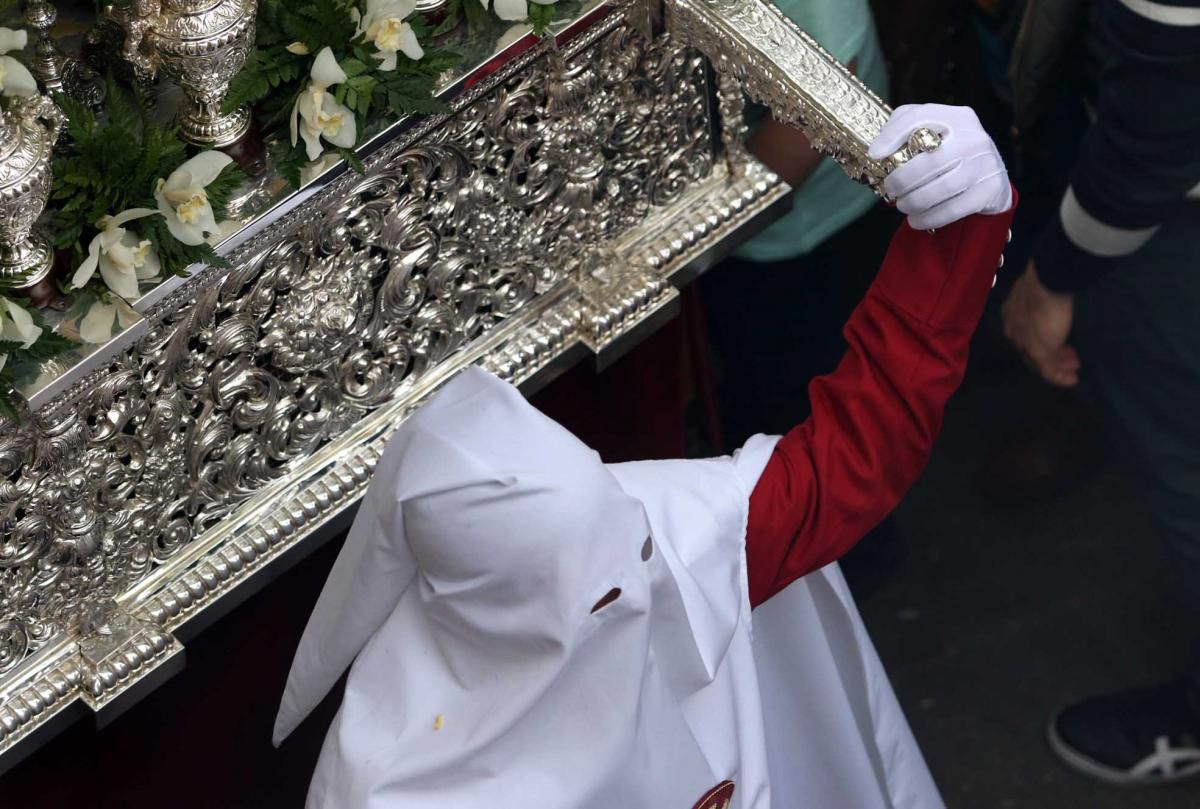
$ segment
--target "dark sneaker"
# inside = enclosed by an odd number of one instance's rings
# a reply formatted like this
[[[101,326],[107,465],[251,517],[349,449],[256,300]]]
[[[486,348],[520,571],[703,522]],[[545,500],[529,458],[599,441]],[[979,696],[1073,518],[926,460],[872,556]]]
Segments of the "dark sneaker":
[[[1106,782],[1124,785],[1145,785],[1178,781],[1200,776],[1200,699],[1183,681],[1091,699],[1066,707],[1051,720],[1048,730],[1049,742],[1054,752],[1073,769]]]

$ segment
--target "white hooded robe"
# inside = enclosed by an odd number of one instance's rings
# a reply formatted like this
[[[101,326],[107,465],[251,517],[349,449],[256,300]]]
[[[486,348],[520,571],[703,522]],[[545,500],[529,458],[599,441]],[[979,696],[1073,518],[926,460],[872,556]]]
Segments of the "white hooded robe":
[[[605,465],[583,444],[528,404],[514,388],[474,368],[457,377],[399,429],[382,460],[297,651],[276,724],[275,739],[279,744],[351,667],[343,703],[326,739],[309,794],[309,809],[694,809],[938,809],[943,805],[839,572],[834,565],[794,583],[752,613],[747,590],[745,538],[750,496],[775,443],[759,436],[732,458]]]

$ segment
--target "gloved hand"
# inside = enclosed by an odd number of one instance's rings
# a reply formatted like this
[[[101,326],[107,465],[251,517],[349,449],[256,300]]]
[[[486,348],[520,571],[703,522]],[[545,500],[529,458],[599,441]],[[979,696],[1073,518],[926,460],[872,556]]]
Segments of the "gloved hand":
[[[1008,211],[1012,205],[1012,191],[1004,163],[993,141],[983,128],[975,112],[967,107],[924,104],[898,107],[869,149],[870,158],[880,160],[892,156],[906,145],[914,132],[924,127],[941,135],[942,143],[936,150],[919,154],[893,171],[884,181],[883,189],[916,230],[931,230],[942,227],[976,213],[997,214]]]

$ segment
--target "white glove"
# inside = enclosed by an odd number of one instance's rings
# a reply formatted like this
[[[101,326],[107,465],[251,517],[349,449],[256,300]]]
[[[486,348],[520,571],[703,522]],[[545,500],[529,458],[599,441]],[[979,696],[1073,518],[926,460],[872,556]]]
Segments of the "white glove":
[[[942,144],[932,152],[921,153],[897,168],[884,180],[883,189],[916,230],[930,230],[941,228],[975,213],[996,214],[1008,211],[1012,205],[1012,191],[1005,166],[994,143],[971,108],[926,104],[903,106],[897,109],[869,149],[870,158],[880,160],[892,156],[905,146],[914,132],[924,127],[942,136]]]

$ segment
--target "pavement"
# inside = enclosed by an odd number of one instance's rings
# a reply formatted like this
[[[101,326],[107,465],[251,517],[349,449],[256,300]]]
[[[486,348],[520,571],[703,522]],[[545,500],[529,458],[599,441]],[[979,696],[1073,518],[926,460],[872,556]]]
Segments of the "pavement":
[[[987,448],[1049,394],[1022,371],[972,376],[948,409],[944,432],[928,470],[897,512],[896,525],[903,553],[876,590],[860,598],[860,608],[949,807],[971,809],[1198,809],[1200,785],[1134,789],[1103,786],[1065,768],[1053,758],[1045,741],[1046,722],[1055,710],[1074,699],[1177,677],[1191,654],[1188,635],[1166,593],[1165,560],[1136,487],[1118,458],[1111,458],[1077,489],[1048,500],[992,503],[974,491],[972,476]]]

